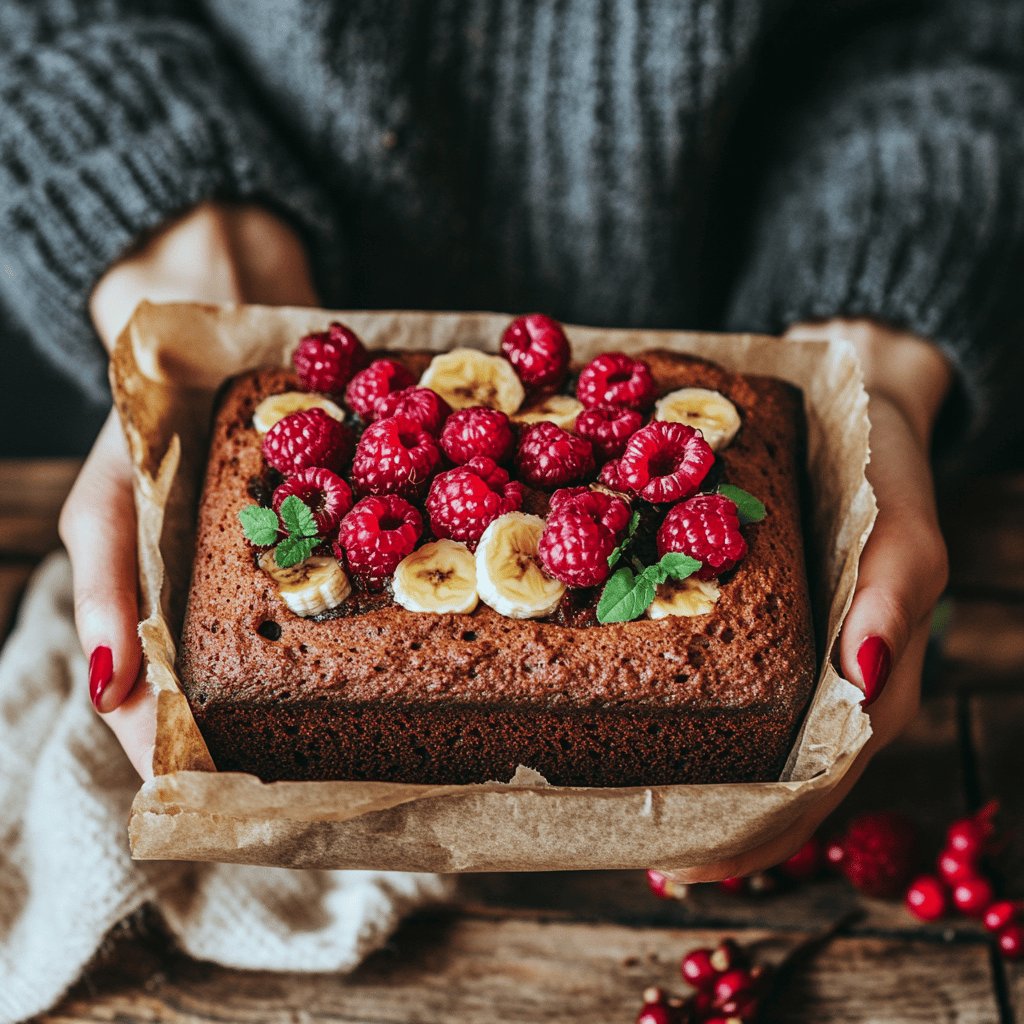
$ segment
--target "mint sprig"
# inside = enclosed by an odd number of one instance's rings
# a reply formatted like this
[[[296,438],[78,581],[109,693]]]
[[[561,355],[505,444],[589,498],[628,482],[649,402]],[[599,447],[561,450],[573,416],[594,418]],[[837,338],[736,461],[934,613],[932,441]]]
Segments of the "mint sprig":
[[[609,568],[613,568],[622,556],[624,552],[631,542],[637,530],[640,520],[640,515],[639,511],[633,511],[628,525],[626,534],[622,540],[611,552],[607,560]]]
[[[717,492],[731,500],[736,504],[739,517],[742,525],[759,522],[765,518],[767,513],[765,506],[760,500],[744,490],[734,485],[728,484],[722,484],[717,488]]]
[[[239,511],[238,516],[247,540],[259,547],[268,547],[275,544],[274,559],[281,568],[288,568],[305,560],[323,539],[318,534],[313,512],[297,495],[291,495],[282,502],[278,513],[258,505],[249,506]],[[286,535],[279,540],[282,531]]]
[[[628,567],[619,568],[606,583],[597,606],[597,620],[603,624],[631,621],[641,616],[654,600],[658,586],[669,579],[684,580],[701,568],[701,562],[682,553],[668,552],[656,563],[636,573]]]

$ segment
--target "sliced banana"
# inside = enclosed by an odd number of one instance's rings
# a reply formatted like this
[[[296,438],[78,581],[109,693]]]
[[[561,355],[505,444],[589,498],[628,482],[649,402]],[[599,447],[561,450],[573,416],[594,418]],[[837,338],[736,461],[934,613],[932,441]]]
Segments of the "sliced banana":
[[[701,580],[692,576],[680,581],[670,580],[658,586],[655,598],[646,613],[649,619],[657,620],[672,616],[694,617],[709,614],[713,609],[720,596],[720,589],[714,580]]]
[[[261,433],[265,433],[280,420],[293,413],[313,408],[321,408],[329,415],[339,421],[344,420],[344,412],[338,405],[322,395],[296,391],[290,391],[267,397],[259,403],[253,413],[252,422],[255,429]]]
[[[529,424],[544,421],[549,421],[568,431],[573,430],[578,416],[583,410],[583,404],[571,396],[552,395],[541,402],[522,410],[512,417],[515,422]]]
[[[475,558],[466,545],[447,538],[425,544],[401,561],[397,567],[393,579],[394,600],[402,607],[413,612],[470,614],[478,604]]]
[[[701,431],[706,442],[716,452],[730,445],[741,425],[741,420],[735,405],[717,390],[691,387],[674,391],[661,398],[655,405],[654,420],[681,422]]]
[[[510,512],[491,522],[482,535],[476,551],[476,581],[479,598],[500,614],[515,619],[539,618],[550,614],[556,609],[565,591],[565,585],[544,573],[537,557],[538,543],[545,524],[541,517],[520,512]]]
[[[340,605],[351,594],[351,586],[347,576],[336,559],[330,556],[312,556],[293,566],[284,569],[277,564],[273,550],[268,550],[259,557],[260,568],[273,580],[286,606],[295,614],[302,617],[314,616]]]
[[[480,406],[497,409],[511,415],[519,409],[525,397],[523,385],[511,364],[503,358],[467,348],[458,348],[434,357],[422,376],[419,385],[432,389],[448,402],[454,410]]]

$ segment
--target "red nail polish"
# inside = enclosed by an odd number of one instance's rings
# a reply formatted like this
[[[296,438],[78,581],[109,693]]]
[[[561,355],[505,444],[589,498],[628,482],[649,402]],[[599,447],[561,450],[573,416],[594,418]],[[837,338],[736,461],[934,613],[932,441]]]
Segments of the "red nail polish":
[[[864,698],[861,705],[866,708],[871,705],[880,696],[889,676],[892,658],[889,646],[880,636],[869,636],[862,643],[857,653],[857,661],[864,684]]]
[[[100,701],[113,676],[113,666],[112,653],[109,647],[100,645],[96,647],[92,653],[89,664],[89,684],[90,696],[95,707],[100,711]]]

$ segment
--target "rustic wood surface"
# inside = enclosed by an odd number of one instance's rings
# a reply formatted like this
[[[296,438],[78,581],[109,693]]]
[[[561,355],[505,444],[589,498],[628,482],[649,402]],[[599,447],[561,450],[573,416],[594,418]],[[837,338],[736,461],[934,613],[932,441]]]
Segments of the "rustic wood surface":
[[[462,880],[458,905],[410,920],[386,948],[351,976],[239,972],[193,961],[174,949],[152,914],[145,913],[115,929],[85,976],[45,1022],[319,1022],[393,1024],[412,1022],[567,1022],[632,1024],[644,986],[659,983],[679,991],[677,967],[681,953],[730,933],[743,943],[793,945],[854,910],[861,914],[787,981],[766,1016],[771,1022],[1024,1022],[1024,968],[1001,961],[979,924],[958,917],[923,926],[896,904],[860,897],[839,880],[825,880],[760,899],[730,897],[710,887],[697,887],[685,902],[655,900],[638,871],[469,876]],[[1024,897],[1024,629],[1024,475],[979,481],[969,508],[952,494],[943,506],[954,569],[942,629],[926,674],[923,711],[907,735],[878,757],[838,817],[868,808],[897,808],[913,814],[934,847],[948,819],[993,797],[1000,800],[1012,832],[998,865],[1005,894]],[[77,466],[69,460],[0,461],[0,635],[7,630],[33,565],[56,544],[56,517]]]

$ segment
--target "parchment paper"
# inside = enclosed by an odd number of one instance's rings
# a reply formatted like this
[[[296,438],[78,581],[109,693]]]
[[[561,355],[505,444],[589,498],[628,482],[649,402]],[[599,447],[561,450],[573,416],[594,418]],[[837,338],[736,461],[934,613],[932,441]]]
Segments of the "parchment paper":
[[[808,412],[812,519],[808,551],[813,558],[821,670],[814,698],[782,779],[775,783],[590,789],[552,787],[530,769],[521,768],[514,779],[482,785],[438,786],[358,782],[261,782],[249,774],[216,772],[175,674],[175,646],[189,584],[195,508],[205,461],[214,394],[225,378],[258,365],[287,363],[300,336],[337,318],[351,326],[371,348],[417,348],[441,351],[457,345],[495,350],[507,314],[331,311],[290,308],[142,304],[117,343],[111,369],[114,393],[133,457],[138,511],[140,582],[144,619],[140,626],[149,683],[159,695],[154,778],[135,797],[129,828],[133,856],[142,859],[210,860],[298,867],[454,871],[593,869],[695,866],[731,856],[772,839],[840,781],[871,734],[868,718],[859,708],[861,693],[832,669],[829,656],[853,593],[858,557],[875,518],[875,498],[863,474],[868,456],[867,402],[852,349],[844,343],[786,342],[770,337],[567,327],[576,359],[586,360],[602,351],[666,347],[712,359],[731,369],[778,376],[802,387]]]

